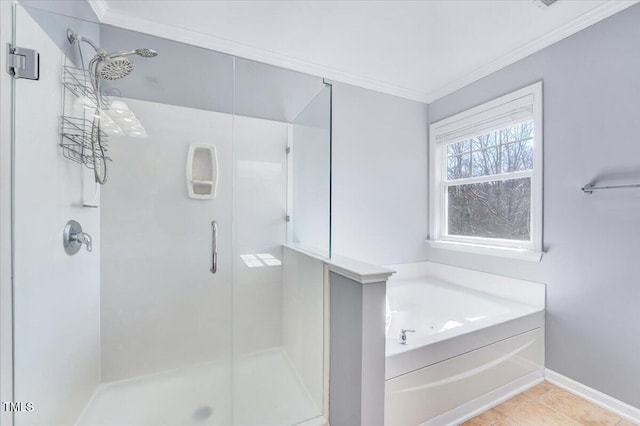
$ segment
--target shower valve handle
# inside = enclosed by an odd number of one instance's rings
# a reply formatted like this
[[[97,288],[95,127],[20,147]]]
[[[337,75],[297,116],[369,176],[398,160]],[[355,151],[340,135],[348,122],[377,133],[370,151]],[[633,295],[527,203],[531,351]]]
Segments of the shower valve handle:
[[[92,250],[92,239],[90,235],[84,232],[80,232],[82,233],[77,234],[77,239],[81,244],[85,244],[86,246],[86,250],[89,252],[93,251]]]
[[[79,251],[83,244],[85,245],[88,252],[92,252],[92,237],[87,233],[83,232],[82,227],[76,220],[69,220],[66,225],[63,232],[63,245],[65,252],[69,255],[74,255]]]

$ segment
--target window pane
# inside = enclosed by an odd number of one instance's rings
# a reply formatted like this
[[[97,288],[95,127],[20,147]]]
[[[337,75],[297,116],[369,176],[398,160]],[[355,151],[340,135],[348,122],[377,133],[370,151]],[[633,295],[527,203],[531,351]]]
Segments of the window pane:
[[[519,178],[506,180],[454,186],[448,187],[448,234],[453,235],[516,240],[530,240],[530,218],[531,184],[530,178]]]
[[[531,170],[533,169],[533,139],[527,139],[516,142],[513,142],[502,146],[502,169],[503,173],[518,171]]]
[[[460,179],[463,178],[467,178],[471,176],[471,154],[462,154],[464,155],[449,156],[448,161],[447,178],[450,180]]]
[[[480,150],[489,147],[493,147],[500,143],[499,142],[497,132],[492,132],[494,133],[489,133],[484,135],[480,135],[475,137],[471,140],[472,144],[473,150]]]
[[[502,130],[503,136],[502,143],[506,143],[526,139],[533,138],[533,124],[532,120],[527,122],[521,123]]]
[[[469,152],[471,148],[471,141],[469,140],[459,142],[450,144],[447,147],[447,156],[462,154],[462,153]]]
[[[448,172],[447,179],[452,180],[470,177],[477,177],[529,170],[533,170],[533,121],[528,121],[497,130],[462,141],[447,145]],[[468,164],[465,154],[470,154],[470,163]],[[470,173],[466,172],[470,167]]]
[[[493,147],[473,152],[472,163],[472,167],[473,177],[492,175],[499,173],[498,149],[497,147]]]

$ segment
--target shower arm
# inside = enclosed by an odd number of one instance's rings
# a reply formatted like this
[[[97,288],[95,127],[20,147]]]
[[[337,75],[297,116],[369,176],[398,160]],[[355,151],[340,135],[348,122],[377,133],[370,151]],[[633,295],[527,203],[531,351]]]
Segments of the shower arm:
[[[72,44],[76,42],[84,42],[90,45],[96,52],[100,57],[106,57],[107,55],[106,51],[102,48],[98,47],[93,41],[87,38],[81,36],[68,29],[67,32],[67,37],[68,41]]]

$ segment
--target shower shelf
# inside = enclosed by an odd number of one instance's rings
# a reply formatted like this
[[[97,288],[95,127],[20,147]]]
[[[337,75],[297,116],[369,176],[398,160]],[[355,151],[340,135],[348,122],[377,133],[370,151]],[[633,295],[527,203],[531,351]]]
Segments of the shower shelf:
[[[97,107],[97,97],[95,91],[91,88],[90,77],[88,71],[82,69],[69,66],[63,66],[63,84],[68,90],[79,98],[84,98],[90,101],[93,107]],[[100,97],[101,110],[107,110],[111,102],[110,97],[101,92]]]
[[[65,116],[61,116],[62,138],[60,145],[63,149],[63,153],[64,157],[78,163],[82,164],[91,169],[95,168],[94,160],[92,154],[92,121],[85,119]],[[112,161],[109,157],[103,154],[98,150],[96,153],[96,158],[98,165],[103,161]],[[104,149],[106,153],[108,135],[101,131],[101,138]]]

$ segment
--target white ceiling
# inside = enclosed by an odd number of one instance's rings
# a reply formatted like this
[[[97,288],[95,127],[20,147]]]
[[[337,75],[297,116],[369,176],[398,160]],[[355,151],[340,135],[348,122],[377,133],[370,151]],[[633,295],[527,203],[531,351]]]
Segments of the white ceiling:
[[[560,0],[550,7],[543,7],[533,0],[327,1],[202,1],[180,0],[149,1],[87,0],[102,22],[228,53],[424,102],[430,102],[634,4],[638,0]]]

